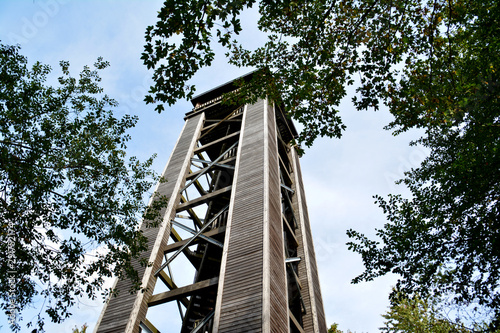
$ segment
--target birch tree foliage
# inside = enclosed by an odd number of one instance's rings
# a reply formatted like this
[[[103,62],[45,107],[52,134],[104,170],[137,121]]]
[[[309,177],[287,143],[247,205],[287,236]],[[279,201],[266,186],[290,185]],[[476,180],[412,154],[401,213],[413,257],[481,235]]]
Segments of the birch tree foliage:
[[[62,74],[54,86],[46,84],[52,68],[37,61],[31,68],[17,47],[0,44],[0,251],[3,255],[0,261],[0,295],[2,308],[9,316],[11,329],[18,330],[24,311],[30,307],[43,305],[36,323],[28,322],[41,330],[47,317],[57,323],[70,316],[70,308],[81,295],[93,299],[106,292],[102,284],[112,275],[131,278],[137,288],[140,282],[130,260],[145,249],[145,238],[137,228],[139,219],[145,211],[144,194],[151,187],[154,175],[150,169],[152,158],[142,163],[135,158],[127,159],[125,155],[126,143],[130,138],[126,131],[135,125],[137,118],[133,116],[116,117],[113,110],[117,103],[105,94],[99,84],[99,72],[109,64],[100,58],[92,68],[86,66],[77,78],[70,75],[68,62],[60,62]],[[153,222],[156,214],[153,206],[146,214]]]
[[[353,230],[349,231],[351,249],[361,254],[366,269],[354,282],[372,279],[390,272],[400,274],[399,288],[406,293],[418,291],[422,296],[427,292],[452,293],[458,303],[474,303],[500,310],[499,277],[499,211],[500,160],[498,150],[500,134],[499,111],[500,29],[498,0],[377,0],[295,1],[166,0],[158,14],[158,22],[146,30],[146,42],[142,58],[147,67],[154,70],[154,84],[145,100],[149,103],[157,103],[157,112],[163,111],[163,103],[172,104],[180,98],[191,98],[195,90],[191,80],[201,68],[213,64],[216,43],[226,49],[225,56],[230,64],[259,70],[251,83],[241,87],[242,96],[250,101],[264,95],[283,102],[286,114],[304,125],[298,141],[310,147],[318,136],[340,137],[344,128],[338,107],[349,85],[356,84],[356,95],[351,99],[356,110],[377,110],[384,104],[395,118],[386,128],[396,135],[414,128],[423,129],[425,134],[414,143],[429,147],[430,155],[419,168],[409,171],[402,182],[412,191],[413,199],[406,199],[399,196],[377,197],[377,201],[389,219],[374,241]],[[268,35],[256,49],[247,49],[238,34],[244,29],[240,20],[249,7],[257,7],[260,15],[256,27]]]

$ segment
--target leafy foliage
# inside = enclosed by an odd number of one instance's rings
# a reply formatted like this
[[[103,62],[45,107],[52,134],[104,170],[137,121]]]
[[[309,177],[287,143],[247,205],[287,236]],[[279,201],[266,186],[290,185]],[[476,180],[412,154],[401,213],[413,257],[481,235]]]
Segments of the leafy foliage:
[[[499,68],[500,34],[497,23],[500,12],[497,2],[484,1],[458,2],[434,2],[432,9],[434,20],[441,24],[429,33],[430,47],[426,56],[413,57],[397,87],[386,92],[390,99],[389,106],[396,119],[388,127],[400,132],[415,127],[425,128],[426,135],[416,142],[430,149],[430,155],[419,168],[411,170],[401,182],[408,186],[413,196],[410,200],[394,194],[385,199],[377,195],[377,201],[387,215],[389,221],[377,234],[382,242],[374,241],[351,229],[348,233],[357,242],[351,242],[349,247],[362,255],[367,270],[353,281],[369,280],[389,272],[400,274],[399,288],[405,292],[453,294],[459,304],[479,303],[496,311],[498,328],[500,315],[500,246],[500,157],[499,153],[500,135],[500,89],[498,73]]]
[[[431,153],[420,168],[411,170],[403,181],[411,190],[413,199],[405,199],[399,196],[377,197],[377,201],[386,213],[389,221],[378,233],[380,240],[374,241],[353,230],[349,231],[351,249],[362,255],[366,271],[353,281],[369,280],[389,272],[400,274],[399,288],[406,292],[437,292],[454,294],[457,302],[466,304],[473,302],[497,310],[500,320],[499,255],[500,206],[499,201],[500,158],[499,153],[500,127],[499,91],[500,51],[500,12],[498,0],[367,0],[259,2],[258,28],[267,34],[267,39],[256,49],[248,50],[237,36],[243,28],[238,18],[256,1],[216,0],[166,0],[159,14],[157,25],[147,28],[145,49],[142,57],[147,67],[155,69],[155,83],[145,101],[174,103],[178,98],[191,97],[195,88],[188,82],[199,69],[212,63],[215,55],[213,44],[217,43],[226,49],[229,64],[259,69],[252,80],[242,91],[250,100],[263,95],[282,102],[289,116],[305,125],[298,141],[310,146],[318,136],[339,137],[344,129],[337,107],[346,94],[346,87],[359,80],[353,103],[358,110],[377,109],[384,103],[394,116],[394,121],[386,127],[398,134],[413,128],[424,129],[425,135],[414,143],[428,147]]]
[[[137,229],[137,222],[144,209],[143,195],[151,186],[154,176],[149,169],[152,159],[142,163],[135,158],[125,161],[126,142],[130,139],[125,131],[135,125],[137,118],[127,115],[119,119],[114,116],[112,109],[117,103],[102,93],[98,71],[107,67],[108,63],[99,59],[95,64],[95,70],[85,67],[77,79],[69,75],[69,63],[61,62],[62,75],[55,87],[46,85],[50,68],[37,62],[31,69],[17,47],[0,45],[0,222],[0,253],[9,254],[0,261],[0,294],[3,300],[2,307],[8,313],[21,312],[40,296],[45,298],[44,307],[51,320],[58,323],[70,315],[68,309],[78,297],[85,295],[93,300],[102,291],[105,279],[113,275],[132,278],[138,287],[139,281],[129,261],[145,248],[145,239]],[[39,324],[43,328],[43,316],[39,315]],[[13,320],[13,329],[19,329],[19,325]]]
[[[338,328],[338,324],[337,323],[333,323],[335,324],[332,324],[328,330],[328,333],[343,333],[343,331],[342,331]],[[349,330],[347,330],[347,333],[353,333]]]
[[[255,50],[244,49],[242,41],[233,38],[243,30],[238,16],[244,15],[244,10],[253,6],[256,1],[206,0],[188,0],[182,1],[166,0],[158,15],[158,22],[146,30],[146,44],[142,58],[147,67],[155,69],[154,76],[155,83],[146,99],[147,103],[166,102],[170,105],[180,98],[191,98],[195,90],[188,82],[200,68],[211,65],[215,55],[212,43],[216,42],[227,49],[228,62],[234,65],[261,69],[260,73],[251,84],[252,97],[265,95],[283,101],[288,114],[306,126],[298,140],[310,146],[317,136],[340,137],[344,127],[336,109],[346,92],[346,86],[354,83],[354,78],[360,75],[359,96],[353,101],[358,109],[378,108],[380,99],[385,100],[398,117],[395,124],[401,125],[403,130],[416,125],[426,126],[430,117],[436,124],[441,121],[432,110],[438,103],[450,105],[456,101],[450,95],[452,86],[438,83],[458,81],[462,74],[453,64],[457,57],[468,56],[450,45],[475,41],[476,47],[483,40],[481,35],[468,35],[462,27],[484,14],[479,12],[482,7],[488,8],[488,1],[484,5],[465,1],[402,1],[376,0],[364,1],[344,0],[339,2],[322,0],[306,1],[260,2],[258,28],[268,34],[267,41]],[[431,91],[433,96],[427,100],[418,94]],[[159,104],[156,109],[161,112],[164,106]],[[489,22],[475,22],[484,26]]]
[[[73,333],[86,333],[87,331],[88,326],[85,324],[84,324],[81,329],[78,329],[75,325],[75,327],[72,332]]]
[[[383,316],[386,320],[381,330],[383,332],[393,332],[408,333],[419,332],[423,333],[427,332],[432,333],[457,333],[480,332],[489,331],[489,324],[484,322],[480,323],[471,323],[472,327],[468,327],[458,318],[454,321],[444,316],[440,308],[441,304],[438,299],[430,297],[426,298],[422,298],[417,295],[411,298],[406,297],[398,293],[397,297],[391,305],[389,309]]]
[[[289,114],[308,126],[298,139],[310,146],[318,135],[339,138],[344,127],[334,108],[345,95],[346,73],[346,64],[342,64],[344,57],[336,51],[337,36],[341,36],[331,24],[325,24],[337,10],[337,6],[325,4],[321,1],[307,1],[275,3],[260,2],[259,7],[261,15],[258,25],[261,30],[269,33],[268,41],[261,47],[254,51],[247,50],[236,40],[231,39],[243,29],[238,16],[242,14],[245,8],[251,7],[256,1],[207,1],[195,0],[181,1],[167,0],[158,15],[159,20],[155,26],[150,26],[146,32],[146,44],[142,58],[147,67],[155,69],[154,76],[155,83],[146,99],[148,103],[165,102],[170,105],[180,98],[192,98],[195,87],[187,83],[200,68],[211,64],[215,55],[211,43],[213,39],[228,50],[229,62],[237,66],[253,67],[261,70],[241,95],[250,99],[265,95],[277,101],[283,101],[285,108]],[[160,104],[156,108],[160,113],[164,107]],[[177,42],[176,35],[182,36],[181,42]],[[299,39],[295,44],[286,40]]]
[[[336,323],[332,324],[328,330],[328,333],[341,333],[343,332],[338,329],[338,325],[339,324]]]

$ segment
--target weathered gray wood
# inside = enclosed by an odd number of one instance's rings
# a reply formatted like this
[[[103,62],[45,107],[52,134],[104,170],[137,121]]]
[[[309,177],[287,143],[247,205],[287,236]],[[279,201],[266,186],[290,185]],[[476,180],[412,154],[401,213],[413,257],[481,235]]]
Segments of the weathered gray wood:
[[[181,204],[177,206],[177,212],[180,212],[197,206],[206,203],[211,200],[212,200],[216,197],[224,194],[230,191],[232,186],[228,186],[221,189],[212,192],[200,197]]]
[[[170,229],[170,219],[175,213],[174,206],[180,201],[180,189],[189,170],[190,161],[203,121],[203,113],[195,117],[188,119],[181,134],[162,176],[168,181],[158,184],[156,191],[170,198],[167,208],[160,213],[164,215],[164,222],[156,228],[146,228],[146,223],[142,224],[141,228],[148,239],[148,250],[142,256],[152,262],[151,266],[145,267],[141,266],[138,260],[133,262],[134,267],[142,278],[142,286],[146,291],[129,294],[131,283],[127,280],[121,280],[117,282],[116,287],[119,292],[117,297],[112,297],[108,302],[94,332],[103,333],[139,333],[139,323],[145,318],[147,309],[147,300],[151,296],[156,280],[152,272],[160,267],[164,249],[167,245]]]
[[[300,324],[292,313],[290,312],[289,314],[290,318],[298,331],[302,333],[306,333]]]
[[[174,300],[179,300],[195,293],[204,289],[217,285],[218,281],[218,277],[202,281],[186,286],[177,288],[170,291],[164,292],[157,294],[151,296],[148,302],[148,306],[154,306],[162,304]]]
[[[175,251],[181,247],[189,241],[189,239],[185,239],[185,240],[178,241],[172,244],[167,245],[165,248],[164,253],[169,253]],[[225,231],[225,226],[214,229],[201,234],[208,237],[211,237],[219,235],[224,233]],[[191,244],[194,245],[200,242],[202,240],[198,238],[198,239],[192,241]]]
[[[131,286],[130,281],[119,281],[116,286],[121,291],[118,297],[110,301],[99,322],[96,332],[103,333],[127,332],[137,333],[141,322],[147,324],[146,315],[147,308],[171,301],[180,301],[187,309],[183,332],[192,331],[194,322],[201,320],[215,305],[214,332],[289,332],[292,324],[300,332],[327,332],[313,244],[298,157],[294,149],[281,139],[289,140],[297,134],[291,121],[266,100],[258,100],[255,104],[245,106],[244,111],[231,109],[219,103],[221,98],[212,91],[209,98],[201,97],[195,101],[201,106],[186,114],[186,123],[163,175],[169,182],[159,184],[157,191],[171,198],[167,209],[163,211],[164,223],[158,228],[141,228],[150,241],[149,250],[146,254],[152,264],[146,268],[134,263],[143,279],[144,293],[130,294],[126,292]],[[199,243],[200,239],[182,239],[169,223],[175,214],[185,210],[200,228],[203,223],[192,208],[202,204],[218,207],[225,206],[230,195],[229,209],[216,223],[224,223],[227,215],[227,225],[204,233],[208,237],[224,238],[224,247],[221,261],[220,252],[193,252],[186,246]],[[182,248],[185,255],[198,269],[197,278],[206,280],[179,288],[164,271],[160,271],[163,255]],[[223,169],[234,176],[233,185],[219,189],[220,183],[205,189],[197,180],[205,171],[212,177],[217,175],[216,169]],[[302,318],[288,310],[288,283],[294,283],[298,282],[306,312]],[[297,249],[297,255],[302,259],[298,264],[298,274],[287,275],[283,233],[286,232],[289,246]],[[186,183],[193,183],[201,196],[188,201],[180,193]],[[282,210],[282,191],[292,199],[293,217],[288,221]],[[171,290],[152,296],[156,279],[153,273],[159,271],[158,277]],[[212,161],[194,161],[199,165],[212,169],[190,172],[191,156],[205,159],[207,154]],[[237,156],[221,159],[235,153],[233,149],[221,155],[220,150],[225,149],[238,141]],[[190,310],[188,295],[197,295],[197,310]],[[294,193],[282,189],[282,184],[293,189]],[[208,279],[214,275],[220,265],[220,276]],[[170,231],[174,244],[167,244]],[[208,272],[198,267],[209,267]],[[232,122],[226,128],[224,122]],[[287,207],[289,198],[284,198]]]
[[[238,157],[236,164],[235,177],[224,252],[214,323],[214,331],[221,332],[287,332],[289,323],[286,295],[286,273],[284,263],[281,208],[280,203],[280,183],[275,120],[272,106],[268,106],[267,101],[261,100],[255,104],[246,107],[241,133]]]
[[[287,332],[291,329],[289,327],[286,270],[283,233],[282,211],[280,198],[281,190],[281,185],[277,137],[276,118],[273,104],[267,104],[267,118],[268,136],[266,148],[268,153],[268,166],[269,180],[267,185],[269,200],[269,206],[268,210],[269,214],[269,263],[268,265],[270,290],[269,307],[269,322],[268,327],[271,332]]]
[[[202,146],[196,149],[194,153],[197,154],[202,152],[221,143],[222,142],[227,141],[234,138],[239,136],[240,132],[236,132],[221,138],[213,141],[208,144]]]
[[[298,155],[295,150],[292,150],[292,159],[295,178],[294,189],[296,194],[294,197],[294,208],[298,222],[299,228],[296,234],[300,244],[298,250],[298,254],[302,259],[299,265],[299,277],[302,288],[301,293],[307,311],[303,318],[303,327],[306,332],[316,332],[327,333],[327,327],[320,287],[317,267],[308,214]]]

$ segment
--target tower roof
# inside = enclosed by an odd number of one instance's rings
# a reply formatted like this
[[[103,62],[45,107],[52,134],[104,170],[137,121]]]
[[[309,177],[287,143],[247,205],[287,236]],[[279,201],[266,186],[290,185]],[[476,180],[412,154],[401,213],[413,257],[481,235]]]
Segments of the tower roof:
[[[236,82],[240,81],[249,82],[258,70],[256,70],[234,79],[221,85],[209,90],[194,97],[191,102],[195,108],[191,111],[186,113],[186,117],[190,117],[202,110],[221,99],[224,94],[235,90],[239,88]],[[278,122],[277,124],[282,137],[285,141],[290,141],[298,136],[297,131],[291,119],[287,117],[283,109],[282,105],[281,105],[275,109],[276,115]]]
[[[256,70],[249,73],[234,79],[230,81],[211,89],[196,96],[191,100],[192,103],[195,108],[198,106],[208,102],[226,93],[236,90],[238,87],[236,82],[242,80],[245,82],[249,82],[253,76],[257,71]]]

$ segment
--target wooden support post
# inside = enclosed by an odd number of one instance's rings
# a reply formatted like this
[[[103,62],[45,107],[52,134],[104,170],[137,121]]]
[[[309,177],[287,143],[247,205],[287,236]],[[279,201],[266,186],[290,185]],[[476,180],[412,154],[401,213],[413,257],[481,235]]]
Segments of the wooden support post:
[[[211,287],[216,286],[218,282],[218,278],[211,278],[213,279],[206,280],[182,287],[158,294],[151,296],[148,302],[148,306],[153,306],[161,304],[175,300],[179,300],[191,295],[203,289]]]
[[[148,239],[148,250],[141,256],[151,264],[144,266],[138,260],[133,263],[141,279],[143,291],[130,294],[131,281],[123,280],[116,282],[117,296],[108,300],[95,329],[96,333],[137,333],[141,330],[157,332],[155,318],[147,317],[147,310],[152,307],[162,308],[171,302],[177,303],[182,322],[179,332],[209,332],[213,333],[234,332],[313,332],[326,333],[326,326],[313,245],[298,157],[295,148],[288,143],[298,136],[292,122],[271,100],[259,98],[254,104],[230,106],[222,102],[223,94],[239,88],[233,81],[193,99],[194,109],[186,114],[186,123],[162,176],[169,181],[158,184],[156,192],[169,198],[168,205],[161,213],[163,222],[156,228],[147,228],[145,222],[140,228]],[[186,257],[196,272],[188,281],[172,277],[179,257]],[[188,211],[183,221],[173,220],[181,211]],[[157,278],[163,282],[162,289],[154,291]],[[192,164],[200,170],[191,173]],[[252,74],[241,79],[247,83]]]

